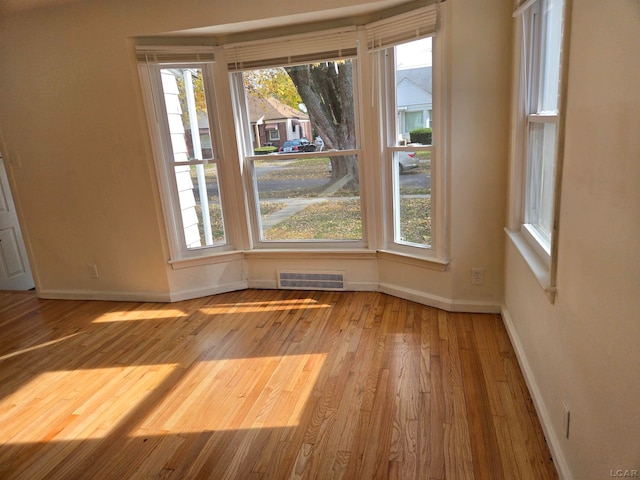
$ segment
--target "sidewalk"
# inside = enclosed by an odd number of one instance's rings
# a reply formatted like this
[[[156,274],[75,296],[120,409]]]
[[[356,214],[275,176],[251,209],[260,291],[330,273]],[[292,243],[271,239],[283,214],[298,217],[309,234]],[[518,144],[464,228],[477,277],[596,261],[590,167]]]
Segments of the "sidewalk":
[[[293,215],[303,210],[308,206],[314,204],[332,200],[336,201],[345,199],[340,199],[330,196],[334,193],[339,190],[347,183],[351,180],[351,176],[348,175],[335,182],[321,193],[315,198],[290,198],[275,200],[286,203],[286,207],[262,219],[261,223],[263,231],[270,229]]]

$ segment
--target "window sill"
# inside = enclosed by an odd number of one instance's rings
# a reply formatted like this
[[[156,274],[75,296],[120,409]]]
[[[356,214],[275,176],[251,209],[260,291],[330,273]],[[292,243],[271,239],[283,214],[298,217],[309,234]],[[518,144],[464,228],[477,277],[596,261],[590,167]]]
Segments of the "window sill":
[[[427,258],[420,256],[386,250],[378,250],[378,258],[382,260],[387,260],[430,269],[444,272],[448,270],[449,260],[445,260],[434,258]]]
[[[174,270],[221,263],[245,259],[270,260],[286,258],[288,259],[305,260],[319,259],[324,260],[386,260],[438,271],[447,271],[450,261],[434,258],[426,258],[421,256],[385,250],[376,251],[365,249],[256,249],[243,251],[237,250],[229,251],[192,258],[172,260],[168,262]]]
[[[337,249],[315,249],[311,250],[301,249],[257,249],[244,252],[245,257],[249,259],[280,259],[284,257],[292,259],[306,260],[307,259],[329,259],[348,260],[371,259],[375,259],[376,255],[375,251],[364,249],[341,250]]]
[[[522,232],[516,230],[504,229],[508,237],[519,252],[537,280],[539,284],[549,299],[554,304],[557,291],[556,287],[552,285],[550,268],[530,244],[526,239]]]

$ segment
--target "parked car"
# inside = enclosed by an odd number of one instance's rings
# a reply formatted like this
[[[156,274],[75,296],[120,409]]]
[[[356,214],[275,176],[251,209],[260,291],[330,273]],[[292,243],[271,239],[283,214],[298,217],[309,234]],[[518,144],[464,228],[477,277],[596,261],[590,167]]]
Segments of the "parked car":
[[[403,174],[408,170],[416,168],[419,166],[419,160],[418,155],[414,152],[407,152],[401,151],[397,152],[398,158],[398,162],[399,174]]]
[[[289,140],[285,141],[279,149],[277,153],[285,153],[308,152],[312,152],[316,150],[316,146],[308,141],[308,140],[303,138],[301,139]]]

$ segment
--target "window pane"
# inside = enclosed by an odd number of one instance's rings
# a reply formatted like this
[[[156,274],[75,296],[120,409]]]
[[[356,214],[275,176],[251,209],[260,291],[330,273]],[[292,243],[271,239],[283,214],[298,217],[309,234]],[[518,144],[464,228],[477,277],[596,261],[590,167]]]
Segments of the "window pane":
[[[394,152],[393,156],[394,168],[394,194],[395,242],[426,247],[431,246],[431,157],[430,152],[406,152]]]
[[[540,93],[538,112],[558,112],[558,97],[560,66],[561,40],[562,28],[563,0],[547,0],[543,5],[543,22],[545,35],[543,36],[541,57],[540,76]]]
[[[340,150],[355,149],[357,145],[356,139],[355,116],[353,89],[353,60],[334,61],[245,71],[243,75],[253,145],[247,147],[248,153],[269,143],[279,149],[284,149],[309,152],[315,149],[317,137],[321,139],[325,149]]]
[[[543,245],[548,251],[549,247],[552,229],[555,163],[556,127],[555,123],[530,123],[529,138],[528,180],[526,206],[526,216],[525,223],[531,224],[547,241],[547,245]]]
[[[395,86],[395,120],[390,119],[389,128],[395,127],[395,136],[389,139],[392,145],[403,145],[409,143],[427,145],[432,145],[431,121],[432,101],[432,38],[427,38],[395,46]],[[393,237],[396,244],[430,248],[432,244],[432,199],[431,151],[394,151],[389,157],[392,162],[393,220]]]
[[[201,68],[173,68],[161,70],[162,83],[173,152],[175,162],[187,161],[197,159],[213,159],[213,149],[207,112],[206,96],[203,81],[203,73]]]
[[[217,164],[183,166],[174,166],[180,208],[186,246],[191,249],[225,243],[225,236],[218,180]]]
[[[274,158],[253,161],[254,177],[257,189],[262,241],[336,240],[362,240],[362,228],[358,176],[357,156],[349,156],[307,158],[292,160],[278,160]]]
[[[411,137],[411,131],[428,126],[425,120],[429,118],[429,113],[432,109],[432,38],[427,38],[395,46],[395,56],[396,66],[395,71],[396,121],[396,135],[393,143],[418,143],[429,144],[431,139],[427,142],[422,138]]]

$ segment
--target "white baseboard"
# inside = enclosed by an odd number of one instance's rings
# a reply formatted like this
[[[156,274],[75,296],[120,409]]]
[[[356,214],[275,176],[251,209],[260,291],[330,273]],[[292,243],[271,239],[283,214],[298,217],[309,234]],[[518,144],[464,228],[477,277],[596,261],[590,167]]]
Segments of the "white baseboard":
[[[169,292],[156,292],[114,291],[110,292],[86,290],[38,290],[37,294],[39,298],[47,299],[66,300],[89,300],[112,301],[122,301],[164,303],[172,302]]]
[[[392,284],[371,282],[349,282],[346,289],[349,291],[376,291],[437,308],[447,311],[452,312],[485,313],[501,313],[501,305],[495,302],[474,300],[470,301],[454,300],[434,295],[419,291],[396,286]],[[248,288],[265,289],[278,289],[276,280],[263,280],[249,279],[247,282]]]
[[[240,290],[244,290],[249,288],[246,281],[239,281],[233,283],[225,284],[214,287],[208,287],[204,288],[180,291],[171,293],[171,302],[174,302],[186,300],[224,293]]]
[[[170,292],[116,291],[111,292],[84,290],[41,290],[37,292],[39,298],[47,299],[70,300],[130,301],[135,302],[169,303],[239,290],[248,288],[247,283],[243,281],[212,287],[174,292]]]
[[[132,291],[120,292],[116,291],[112,292],[84,290],[41,290],[37,292],[40,298],[49,299],[78,300],[131,301],[169,303],[250,288],[261,289],[278,289],[276,280],[250,279],[246,281],[242,281],[211,287],[173,292],[138,292]],[[454,300],[439,296],[386,283],[366,282],[348,282],[347,291],[376,291],[437,308],[452,312],[487,313],[501,313],[501,306],[491,301],[469,300]]]
[[[573,480],[572,476],[561,447],[560,440],[553,427],[549,413],[547,409],[522,345],[509,312],[504,305],[501,312],[503,321],[513,347],[535,407],[559,476],[560,480]]]
[[[247,279],[247,288],[252,289],[278,289],[277,280],[265,280]]]
[[[477,300],[455,300],[439,296],[386,283],[380,283],[378,291],[394,296],[451,312],[486,313],[501,313],[501,305],[497,302]]]

